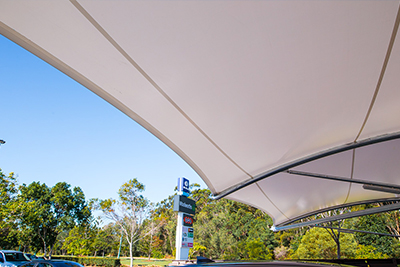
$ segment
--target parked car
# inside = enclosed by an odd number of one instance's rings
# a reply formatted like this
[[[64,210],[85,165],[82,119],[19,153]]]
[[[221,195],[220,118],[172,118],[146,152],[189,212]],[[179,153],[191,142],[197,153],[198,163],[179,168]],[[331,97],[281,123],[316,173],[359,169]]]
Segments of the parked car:
[[[36,259],[38,260],[33,260],[24,264],[18,267],[84,267],[84,266],[76,262],[64,260],[52,260]]]
[[[28,253],[25,253],[25,257],[26,256],[31,260],[43,259],[43,257],[37,257],[36,255]]]
[[[16,267],[24,264],[30,261],[30,259],[21,252],[20,251],[4,250],[0,250],[0,267]]]

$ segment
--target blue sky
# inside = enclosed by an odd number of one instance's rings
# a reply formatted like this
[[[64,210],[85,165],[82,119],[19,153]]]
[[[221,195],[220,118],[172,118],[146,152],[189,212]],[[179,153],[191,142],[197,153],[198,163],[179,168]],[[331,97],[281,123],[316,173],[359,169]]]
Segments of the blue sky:
[[[186,177],[193,183],[199,183],[205,188],[206,186],[199,176],[174,152],[146,130],[107,102],[65,75],[17,45],[0,35],[0,139],[6,140],[6,144],[0,146],[0,167],[6,175],[14,171],[20,184],[36,181],[52,186],[59,181],[64,181],[74,186],[81,187],[87,198],[117,198],[117,192],[122,184],[132,178],[136,178],[146,186],[144,195],[154,202],[158,202],[172,195],[178,177]]]

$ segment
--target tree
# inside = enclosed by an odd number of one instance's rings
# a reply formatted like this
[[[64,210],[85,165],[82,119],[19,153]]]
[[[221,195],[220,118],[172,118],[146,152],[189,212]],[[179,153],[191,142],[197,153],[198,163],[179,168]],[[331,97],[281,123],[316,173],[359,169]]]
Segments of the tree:
[[[10,173],[7,177],[0,168],[0,247],[9,249],[14,248],[15,244],[17,244],[17,230],[16,217],[18,214],[17,210],[18,206],[17,195],[17,181],[13,173]]]
[[[272,254],[265,245],[259,238],[256,239],[253,239],[248,242],[246,242],[245,249],[245,250],[247,254],[247,258],[250,260],[270,260],[274,259]]]
[[[293,257],[299,259],[333,259],[337,257],[337,247],[335,242],[330,235],[326,229],[316,227],[311,229],[304,235],[298,248]],[[357,244],[352,234],[341,233],[340,237],[341,251],[341,256],[348,258],[354,258],[355,252],[356,254]]]
[[[376,250],[382,254],[386,254],[393,257],[393,253],[392,244],[398,242],[398,240],[392,237],[388,236],[383,236],[375,234],[361,233],[355,233],[355,237],[360,245],[371,246],[375,247]],[[380,233],[390,234],[389,230],[387,227],[387,213],[379,213],[381,214],[376,214],[365,216],[360,217],[355,220],[356,227],[365,231]]]
[[[120,231],[119,227],[116,227],[113,223],[109,223],[102,228],[98,230],[93,243],[94,255],[96,257],[98,252],[102,254],[103,258],[106,253],[109,254],[113,254],[114,251],[116,256],[119,247],[120,235]]]
[[[91,201],[93,206],[101,210],[106,218],[112,220],[120,227],[124,234],[124,236],[129,245],[130,261],[130,266],[133,267],[133,245],[145,236],[151,232],[151,229],[145,228],[143,223],[150,213],[148,209],[150,205],[149,201],[140,194],[145,189],[144,185],[135,178],[122,185],[118,192],[119,200],[110,199],[102,200],[94,199]]]
[[[88,222],[91,215],[91,213],[86,204],[84,194],[78,186],[71,190],[70,185],[64,182],[57,183],[54,187],[50,188],[45,184],[38,182],[34,182],[27,186],[25,185],[20,186],[19,202],[24,204],[21,209],[20,225],[23,232],[28,232],[32,239],[41,240],[36,244],[32,244],[37,250],[41,246],[45,257],[51,258],[52,252],[57,239],[58,234],[63,231]]]
[[[189,254],[189,258],[192,258],[196,256],[203,256],[204,258],[204,254],[207,249],[206,247],[201,245],[196,242],[194,242],[193,246],[190,250]]]
[[[173,211],[174,194],[166,199],[156,204],[156,208],[152,214],[152,219],[157,219],[161,222],[160,226],[157,230],[157,234],[159,238],[162,242],[161,247],[163,255],[174,255],[175,251],[175,239],[176,233],[177,213]]]
[[[149,228],[150,226],[150,231],[148,235],[139,242],[139,248],[142,253],[146,253],[147,256],[149,261],[150,261],[152,257],[155,258],[163,258],[164,256],[162,252],[162,246],[163,240],[161,240],[159,236],[156,234],[157,230],[155,226],[155,221],[151,220],[148,225]]]
[[[391,211],[384,214],[385,215],[387,228],[388,228],[391,234],[399,236],[400,234],[400,211],[398,210],[393,210],[395,211]],[[400,242],[400,238],[396,238],[399,240]]]
[[[217,201],[210,198],[211,192],[206,189],[201,190],[197,190],[193,196],[199,203],[200,208],[196,212],[194,227],[195,241],[199,245],[207,248],[207,250],[202,252],[206,257],[213,258],[219,258],[231,260],[248,259],[269,259],[273,257],[271,252],[278,244],[273,233],[270,229],[272,222],[269,216],[257,209],[241,203],[226,199],[222,199]]]
[[[82,226],[76,226],[70,230],[68,236],[65,240],[64,245],[63,243],[63,248],[67,250],[67,252],[73,254],[73,255],[86,256],[90,255],[91,251],[93,250],[93,246],[96,235],[96,230],[90,225],[86,225]]]
[[[152,255],[156,258],[160,258],[161,253],[160,249],[162,246],[163,241],[159,236],[157,233],[158,229],[162,227],[166,222],[163,218],[158,218],[153,215],[148,219],[145,222],[145,231],[149,234],[143,240],[142,238],[141,247],[143,251],[147,251],[148,260],[150,260]],[[154,209],[152,209],[152,214],[154,213]]]
[[[377,250],[374,246],[370,245],[359,245],[358,244],[357,249],[355,256],[355,259],[378,259],[389,258],[389,256],[378,251]]]
[[[278,245],[275,235],[270,229],[272,221],[269,216],[257,209],[241,203],[226,199],[214,200],[211,196],[211,191],[207,189],[202,189],[196,184],[190,185],[191,191],[191,198],[196,201],[196,213],[193,226],[194,230],[194,245],[190,252],[190,257],[201,256],[216,259],[269,259],[273,258],[272,252]],[[172,209],[174,196],[170,196],[156,205],[152,218],[163,222],[154,235],[162,248],[164,255],[175,252],[176,213]],[[148,244],[145,249],[148,250]]]

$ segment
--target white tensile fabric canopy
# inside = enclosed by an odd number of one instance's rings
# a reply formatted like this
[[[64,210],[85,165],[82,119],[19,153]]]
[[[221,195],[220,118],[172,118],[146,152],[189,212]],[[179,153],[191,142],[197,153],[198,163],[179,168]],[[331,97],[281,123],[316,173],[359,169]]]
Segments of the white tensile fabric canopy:
[[[50,0],[46,1],[0,0],[0,33],[38,56],[96,93],[146,128],[182,157],[204,180],[214,195],[247,203],[268,213],[278,226],[307,214],[332,207],[385,199],[396,199],[396,189],[391,193],[363,189],[364,183],[385,188],[398,187],[400,183],[400,40],[398,32],[400,1],[250,1],[142,1]]]

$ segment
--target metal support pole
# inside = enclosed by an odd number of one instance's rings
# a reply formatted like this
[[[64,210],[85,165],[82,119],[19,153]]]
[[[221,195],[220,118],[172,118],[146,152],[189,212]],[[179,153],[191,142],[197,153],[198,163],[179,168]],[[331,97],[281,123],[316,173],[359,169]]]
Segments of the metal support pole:
[[[118,255],[117,257],[119,260],[120,256],[121,248],[122,244],[123,232],[121,229],[121,236],[120,241]]]

